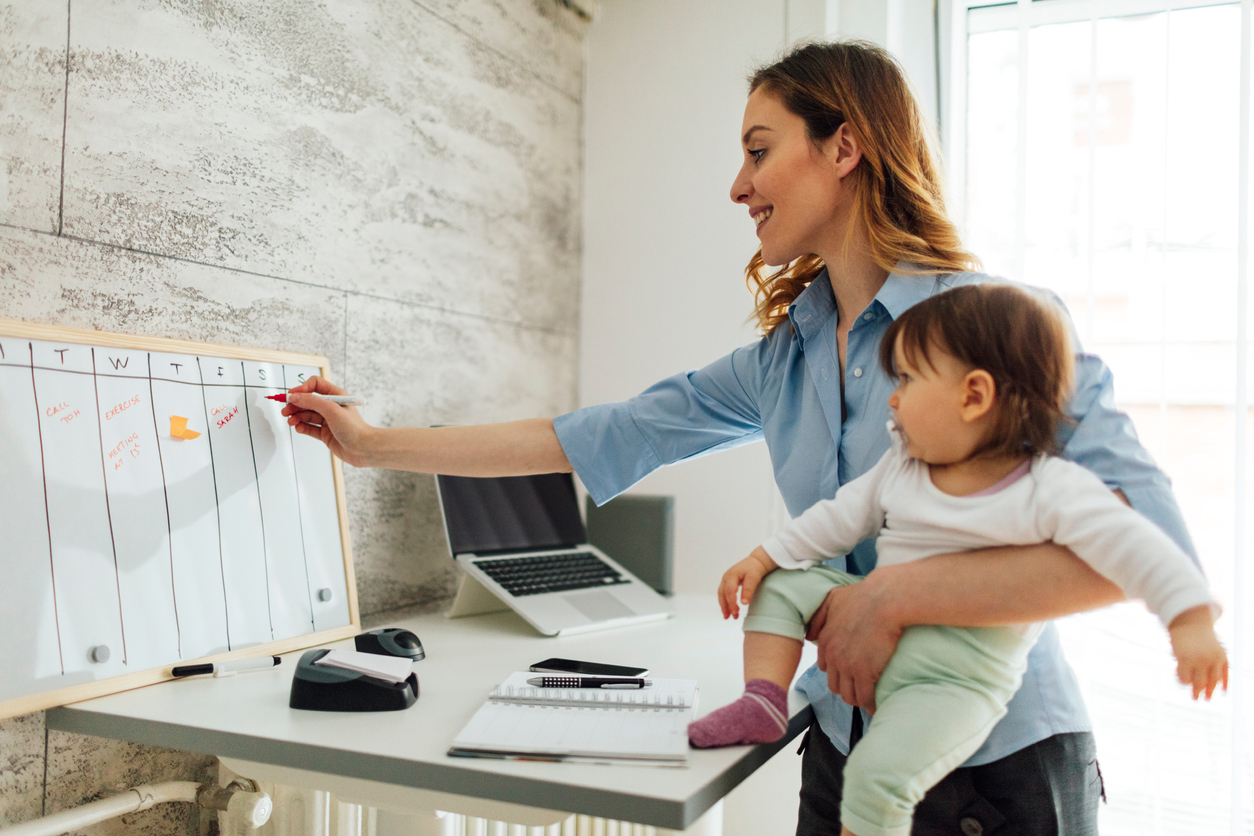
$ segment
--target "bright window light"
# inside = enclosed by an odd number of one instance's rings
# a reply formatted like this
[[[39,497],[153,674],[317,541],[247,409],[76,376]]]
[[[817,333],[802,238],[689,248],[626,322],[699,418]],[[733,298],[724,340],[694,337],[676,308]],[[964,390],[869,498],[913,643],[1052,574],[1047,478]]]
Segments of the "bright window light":
[[[1217,626],[1235,664],[1233,690],[1210,703],[1196,701],[1177,683],[1165,629],[1138,603],[1060,621],[1069,659],[1081,680],[1092,718],[1109,802],[1099,811],[1102,836],[1254,834],[1249,693],[1250,599],[1243,564],[1253,554],[1248,493],[1250,402],[1248,259],[1249,113],[1250,2],[1207,5],[1136,0],[1024,0],[993,8],[967,1],[953,15],[956,90],[947,147],[966,242],[992,272],[1053,289],[1069,307],[1086,349],[1102,356],[1114,372],[1116,404],[1132,417],[1142,441],[1170,477],[1207,575],[1226,612]]]

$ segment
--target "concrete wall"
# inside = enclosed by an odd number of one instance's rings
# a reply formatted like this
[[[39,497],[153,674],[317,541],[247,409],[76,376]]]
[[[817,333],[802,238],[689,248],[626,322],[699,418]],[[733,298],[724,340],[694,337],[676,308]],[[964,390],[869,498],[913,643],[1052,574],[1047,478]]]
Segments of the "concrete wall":
[[[0,285],[0,317],[48,324],[325,354],[336,380],[368,398],[367,417],[380,424],[466,423],[560,413],[576,405],[582,195],[581,146],[584,22],[559,0],[266,0],[0,0]],[[28,820],[141,781],[210,778],[210,758],[46,731],[42,713],[0,721],[0,825]],[[430,476],[345,469],[362,613],[440,602],[452,593],[456,579],[443,540]],[[192,833],[200,828],[186,807],[166,806],[91,828],[91,833]]]

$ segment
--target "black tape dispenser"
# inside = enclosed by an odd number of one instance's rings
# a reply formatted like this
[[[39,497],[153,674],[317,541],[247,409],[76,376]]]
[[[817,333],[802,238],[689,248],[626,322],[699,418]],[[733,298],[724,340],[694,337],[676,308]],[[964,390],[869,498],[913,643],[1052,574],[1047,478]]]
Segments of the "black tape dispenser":
[[[298,709],[325,711],[390,711],[408,709],[418,699],[419,687],[416,675],[411,673],[403,683],[394,683],[345,669],[315,664],[330,650],[323,648],[306,651],[299,660],[293,677],[289,706]]]

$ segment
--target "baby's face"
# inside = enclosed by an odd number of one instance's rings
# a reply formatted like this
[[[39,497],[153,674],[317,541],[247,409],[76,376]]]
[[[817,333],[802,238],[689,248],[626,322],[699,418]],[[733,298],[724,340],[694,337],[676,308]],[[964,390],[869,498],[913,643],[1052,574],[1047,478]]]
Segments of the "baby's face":
[[[906,358],[899,335],[894,351],[898,382],[897,388],[889,398],[889,404],[905,437],[907,452],[910,456],[930,464],[941,465],[963,461],[972,455],[981,444],[981,429],[963,419],[963,408],[968,395],[966,380],[969,370],[957,359],[935,346],[931,348],[930,363],[920,354],[917,367]]]

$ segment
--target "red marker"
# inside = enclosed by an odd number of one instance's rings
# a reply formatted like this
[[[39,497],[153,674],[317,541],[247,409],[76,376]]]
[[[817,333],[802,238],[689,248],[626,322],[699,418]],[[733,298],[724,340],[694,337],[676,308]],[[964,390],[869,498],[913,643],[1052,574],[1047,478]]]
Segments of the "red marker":
[[[316,393],[302,393],[305,394],[312,394],[334,404],[345,406],[360,406],[365,404],[365,399],[354,396],[349,396],[319,395]],[[287,403],[287,393],[277,394],[278,395],[264,396],[268,399],[277,401],[281,403]]]

